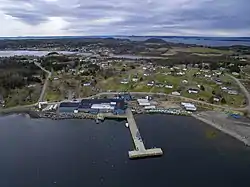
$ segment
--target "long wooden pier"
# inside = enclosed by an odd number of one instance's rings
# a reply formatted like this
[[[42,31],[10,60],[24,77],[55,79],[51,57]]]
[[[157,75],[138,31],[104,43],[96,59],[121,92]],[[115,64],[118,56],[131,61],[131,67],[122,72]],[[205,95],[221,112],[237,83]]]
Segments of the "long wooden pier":
[[[146,149],[144,145],[143,141],[141,137],[138,129],[133,115],[130,109],[127,109],[126,112],[127,119],[129,126],[129,127],[135,147],[135,150],[131,151],[129,151],[129,158],[133,159],[138,158],[148,157],[155,156],[159,156],[163,155],[163,152],[161,148],[158,148]]]

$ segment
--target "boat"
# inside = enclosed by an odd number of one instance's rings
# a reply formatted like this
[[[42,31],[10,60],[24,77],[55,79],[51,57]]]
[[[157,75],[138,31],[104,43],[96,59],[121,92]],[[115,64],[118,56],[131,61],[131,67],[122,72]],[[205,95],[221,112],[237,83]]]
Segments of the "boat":
[[[98,119],[95,120],[97,125],[98,123],[99,125],[99,120]]]
[[[128,122],[127,121],[125,125],[128,129],[129,125]]]

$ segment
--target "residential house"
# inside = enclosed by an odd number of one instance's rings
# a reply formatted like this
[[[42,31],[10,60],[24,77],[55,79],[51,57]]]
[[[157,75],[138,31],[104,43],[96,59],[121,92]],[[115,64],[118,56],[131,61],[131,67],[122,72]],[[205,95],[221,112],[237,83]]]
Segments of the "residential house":
[[[204,77],[209,78],[211,78],[211,75],[209,74],[205,74]]]
[[[129,83],[128,79],[124,79],[119,83],[124,84],[128,84]]]
[[[215,97],[214,96],[213,101],[218,102],[220,101],[220,98],[219,97]]]
[[[175,91],[171,93],[172,95],[179,96],[181,95],[181,93],[177,91]]]
[[[177,72],[176,75],[181,75],[179,76],[185,75],[185,72]]]
[[[223,86],[221,86],[221,90],[225,91],[229,89],[228,88]]]
[[[195,94],[199,93],[199,90],[198,89],[190,88],[189,90],[188,88],[188,93],[190,94],[193,93],[191,94]]]
[[[228,90],[228,94],[233,95],[238,95],[238,91],[234,90]]]
[[[164,84],[160,83],[156,83],[155,86],[158,87],[162,87],[160,88],[164,87]]]
[[[167,84],[166,86],[165,84],[165,88],[167,88],[172,89],[173,87],[173,85],[171,85]]]
[[[90,82],[86,82],[86,83],[81,84],[86,87],[91,85],[91,83]]]
[[[151,81],[147,83],[147,86],[154,86],[155,82],[153,81]]]
[[[182,83],[187,84],[189,82],[187,80],[183,80]]]
[[[241,75],[240,74],[236,72],[232,72],[232,75],[237,76]]]
[[[132,80],[133,82],[137,82],[139,80],[138,77],[133,77]]]

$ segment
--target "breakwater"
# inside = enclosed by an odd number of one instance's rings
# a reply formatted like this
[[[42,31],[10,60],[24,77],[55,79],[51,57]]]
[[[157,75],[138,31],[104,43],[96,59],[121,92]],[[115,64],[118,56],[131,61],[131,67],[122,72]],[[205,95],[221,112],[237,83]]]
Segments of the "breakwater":
[[[28,111],[27,113],[29,114],[31,118],[49,118],[53,120],[80,119],[96,119],[100,120],[109,119],[125,119],[126,117],[126,115],[116,115],[112,113],[101,113],[97,114],[85,113],[67,113],[47,112],[42,112]],[[172,115],[187,116],[192,114],[189,112],[177,109],[153,109],[149,110],[144,110],[146,111],[137,110],[133,111],[133,114],[167,114]]]

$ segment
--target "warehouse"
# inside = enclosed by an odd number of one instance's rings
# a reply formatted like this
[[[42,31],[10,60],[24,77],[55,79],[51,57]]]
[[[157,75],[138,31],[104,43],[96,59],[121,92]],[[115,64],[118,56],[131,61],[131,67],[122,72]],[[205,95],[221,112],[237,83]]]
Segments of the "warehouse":
[[[137,99],[137,101],[140,107],[141,106],[150,106],[150,103],[148,99]]]
[[[186,103],[182,102],[181,104],[184,108],[185,110],[190,111],[196,111],[197,109],[195,105],[190,103]]]
[[[100,112],[110,112],[119,111],[116,113],[122,113],[122,111],[125,111],[126,107],[124,99],[83,99],[80,104],[78,108],[79,112],[88,112],[93,110],[97,110]]]
[[[75,110],[77,110],[80,104],[80,102],[64,102],[60,103],[60,104],[58,109],[60,113],[74,113]]]

